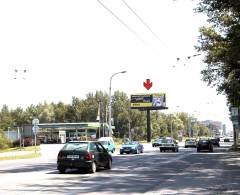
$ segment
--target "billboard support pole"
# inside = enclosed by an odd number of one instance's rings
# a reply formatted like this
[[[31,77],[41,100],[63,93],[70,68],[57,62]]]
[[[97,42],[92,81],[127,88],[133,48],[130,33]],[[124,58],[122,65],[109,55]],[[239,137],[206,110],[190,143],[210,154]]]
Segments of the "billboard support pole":
[[[151,110],[147,109],[147,142],[151,142],[151,129],[150,120],[151,122],[150,115],[150,111]]]

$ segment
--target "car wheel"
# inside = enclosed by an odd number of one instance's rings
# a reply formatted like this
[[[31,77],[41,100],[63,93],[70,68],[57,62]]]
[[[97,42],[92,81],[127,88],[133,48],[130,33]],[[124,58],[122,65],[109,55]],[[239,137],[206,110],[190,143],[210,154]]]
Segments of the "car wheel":
[[[124,154],[122,153],[124,152],[120,152],[120,155]]]
[[[200,149],[197,149],[197,152],[200,152]]]
[[[173,152],[177,152],[176,151],[175,147],[174,149],[172,149]]]
[[[95,161],[94,163],[93,161],[90,169],[90,173],[95,173],[97,169]]]
[[[66,169],[67,168],[61,167],[57,169],[60,171],[58,172],[62,174],[65,173]]]
[[[105,167],[107,169],[111,169],[112,167],[112,161],[113,160],[109,159],[108,162]]]

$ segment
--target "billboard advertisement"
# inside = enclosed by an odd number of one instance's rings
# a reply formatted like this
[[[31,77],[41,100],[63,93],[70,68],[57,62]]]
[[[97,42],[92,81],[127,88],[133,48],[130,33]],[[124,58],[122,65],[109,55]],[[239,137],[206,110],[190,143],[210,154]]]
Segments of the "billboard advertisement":
[[[150,94],[137,94],[131,95],[131,108],[134,109],[142,108],[157,109],[162,109],[166,108],[166,97],[165,93],[152,93]]]

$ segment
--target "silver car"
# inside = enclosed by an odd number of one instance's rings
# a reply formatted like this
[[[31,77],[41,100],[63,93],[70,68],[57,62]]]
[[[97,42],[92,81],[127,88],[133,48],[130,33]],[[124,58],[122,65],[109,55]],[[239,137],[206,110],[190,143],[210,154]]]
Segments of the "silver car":
[[[186,139],[185,142],[185,148],[191,147],[195,147],[196,148],[197,147],[197,143],[196,139],[192,138],[188,139]]]
[[[160,152],[164,151],[165,152],[167,150],[172,150],[174,152],[178,152],[179,150],[178,144],[176,140],[175,139],[170,137],[165,137],[167,138],[163,138],[161,139],[161,143],[159,143],[159,146]]]

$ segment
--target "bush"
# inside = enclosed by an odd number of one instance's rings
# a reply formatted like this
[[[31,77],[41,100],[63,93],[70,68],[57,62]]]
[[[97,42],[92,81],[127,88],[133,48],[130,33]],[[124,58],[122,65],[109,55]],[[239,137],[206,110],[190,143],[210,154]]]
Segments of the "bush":
[[[20,140],[19,139],[14,141],[13,140],[12,145],[14,147],[19,147],[20,145]]]
[[[34,146],[35,144],[35,140],[34,139],[30,137],[26,137],[25,139],[24,137],[24,146]],[[36,145],[40,145],[40,140],[37,139]]]
[[[0,149],[6,149],[11,147],[12,146],[10,141],[5,137],[0,135]]]

